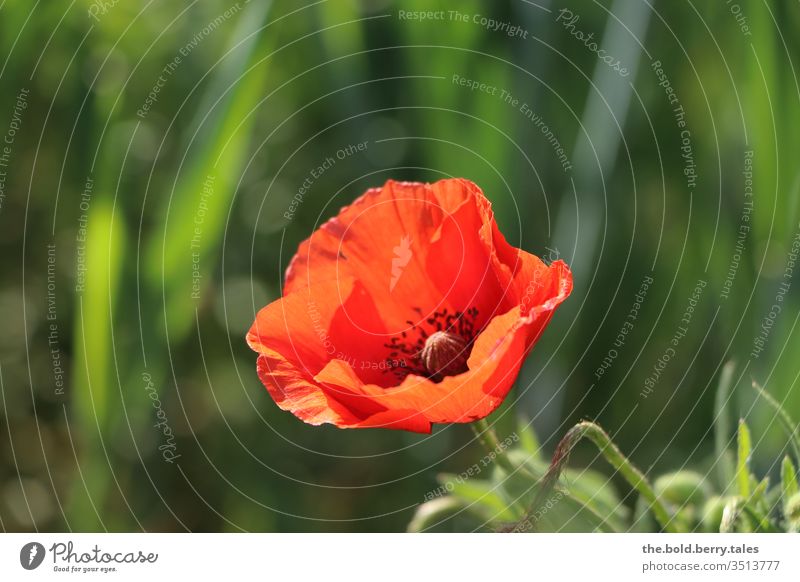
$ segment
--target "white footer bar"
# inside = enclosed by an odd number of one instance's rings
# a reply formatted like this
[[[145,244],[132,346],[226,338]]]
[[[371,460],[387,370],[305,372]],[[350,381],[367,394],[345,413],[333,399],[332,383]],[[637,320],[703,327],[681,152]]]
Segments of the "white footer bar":
[[[205,534],[1,534],[0,539],[0,580],[164,580],[198,573],[205,580],[224,575],[229,580],[248,580],[254,575],[263,580],[318,579],[327,582],[353,582],[383,580],[453,580],[465,575],[465,580],[575,580],[578,576],[616,580],[800,580],[800,536],[791,534],[696,534],[674,535],[638,534]]]

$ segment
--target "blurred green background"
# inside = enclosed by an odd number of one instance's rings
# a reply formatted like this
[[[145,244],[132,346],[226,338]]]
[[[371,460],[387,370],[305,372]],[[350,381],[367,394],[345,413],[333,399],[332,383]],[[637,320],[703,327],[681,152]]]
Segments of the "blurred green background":
[[[754,462],[762,473],[775,473],[786,439],[748,386],[755,378],[798,416],[798,283],[788,270],[798,226],[800,91],[798,76],[800,11],[796,2],[556,2],[289,1],[7,2],[0,3],[0,172],[0,318],[0,524],[4,530],[402,531],[442,471],[458,474],[482,455],[467,426],[437,427],[433,435],[307,426],[276,407],[255,375],[255,357],[243,340],[257,309],[279,296],[283,271],[300,241],[361,192],[390,178],[429,181],[456,175],[476,181],[492,201],[501,229],[512,243],[548,258],[564,257],[575,273],[575,289],[528,360],[504,408],[493,417],[503,437],[520,415],[531,419],[548,454],[567,427],[584,417],[598,421],[645,471],[711,466],[714,387],[724,361],[737,361],[733,413],[747,418],[756,436]],[[337,161],[313,184],[290,219],[286,215],[295,194],[314,168],[346,146],[363,142],[368,148]],[[623,345],[614,344],[646,276],[654,279]],[[687,327],[649,394],[642,391],[681,326]],[[681,322],[699,280],[705,282],[688,326]],[[454,75],[498,88],[481,92],[453,82]],[[444,10],[438,20],[411,20],[406,12]],[[598,58],[598,51],[626,67],[626,75]]]

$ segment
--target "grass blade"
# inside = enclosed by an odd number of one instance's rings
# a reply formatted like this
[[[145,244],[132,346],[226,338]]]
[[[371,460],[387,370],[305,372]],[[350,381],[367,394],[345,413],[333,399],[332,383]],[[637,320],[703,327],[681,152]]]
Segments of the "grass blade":
[[[466,505],[462,500],[449,496],[430,501],[420,505],[411,521],[407,527],[408,533],[420,533],[444,524],[446,521],[465,509]]]
[[[727,447],[732,430],[728,406],[731,395],[733,375],[736,367],[734,361],[729,361],[723,367],[720,377],[715,397],[714,433],[718,477],[723,488],[733,481],[734,473],[734,464],[732,456]]]
[[[508,504],[503,497],[501,487],[488,481],[473,479],[468,481],[456,474],[442,474],[438,479],[441,485],[455,497],[466,503],[471,511],[475,511],[489,521],[511,521],[519,516],[515,514],[518,510]]]
[[[116,384],[113,366],[111,321],[119,291],[125,247],[125,227],[118,213],[114,213],[109,198],[103,193],[91,209],[90,220],[91,224],[85,245],[87,272],[86,282],[76,301],[79,318],[75,331],[76,356],[73,377],[74,393],[73,408],[77,426],[82,428],[81,439],[82,443],[81,460],[83,479],[75,484],[67,511],[71,525],[81,532],[103,529],[103,507],[111,482],[112,471],[109,466],[109,459],[104,442],[111,427],[110,417],[113,410],[109,402],[109,388]]]
[[[161,236],[155,236],[149,242],[144,267],[149,285],[156,298],[163,292],[165,310],[169,315],[171,340],[178,340],[190,329],[195,310],[200,292],[195,292],[188,261],[201,265],[212,266],[216,264],[228,209],[234,197],[236,185],[247,157],[246,152],[258,117],[251,113],[263,96],[268,65],[263,56],[264,43],[273,42],[274,36],[256,32],[266,19],[270,3],[254,4],[247,5],[251,11],[234,33],[230,46],[237,48],[220,65],[210,83],[208,97],[215,106],[208,110],[208,116],[186,161],[187,169],[176,185],[173,197],[165,196],[163,202],[163,220],[167,221]],[[201,201],[205,206],[200,237],[197,233],[197,214]],[[203,288],[207,285],[213,268],[207,267],[200,280]]]
[[[768,392],[754,381],[753,387],[761,398],[763,398],[776,412],[779,421],[787,432],[789,437],[789,441],[794,453],[795,458],[800,463],[800,429],[788,413],[776,399]]]
[[[750,485],[749,462],[751,451],[751,438],[749,429],[743,419],[740,419],[738,433],[738,453],[736,475],[736,481],[738,485],[739,496],[745,500],[749,499],[751,491]]]
[[[800,491],[800,487],[798,486],[797,475],[794,465],[788,455],[784,457],[781,468],[782,495],[784,512],[787,512],[788,503],[789,499],[795,495]]]

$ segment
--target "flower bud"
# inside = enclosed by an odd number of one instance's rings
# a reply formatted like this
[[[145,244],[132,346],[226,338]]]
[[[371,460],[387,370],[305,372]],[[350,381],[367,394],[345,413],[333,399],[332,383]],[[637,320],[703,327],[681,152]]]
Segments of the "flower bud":
[[[703,530],[707,532],[719,532],[724,509],[727,501],[723,498],[718,496],[712,496],[704,505],[701,522]]]
[[[790,497],[786,503],[785,510],[787,525],[787,530],[791,532],[800,532],[800,493],[796,493]]]
[[[658,496],[669,503],[679,507],[690,505],[701,506],[709,495],[709,491],[703,476],[693,471],[680,471],[663,475],[657,479],[654,484],[655,491]]]

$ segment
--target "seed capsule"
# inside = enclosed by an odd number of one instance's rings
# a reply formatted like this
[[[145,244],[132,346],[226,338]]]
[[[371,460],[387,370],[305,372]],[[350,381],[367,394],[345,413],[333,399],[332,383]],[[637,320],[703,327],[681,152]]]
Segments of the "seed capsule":
[[[432,380],[439,382],[446,376],[457,375],[468,371],[467,362],[469,353],[467,342],[458,335],[438,330],[427,338],[421,353],[421,359]]]

